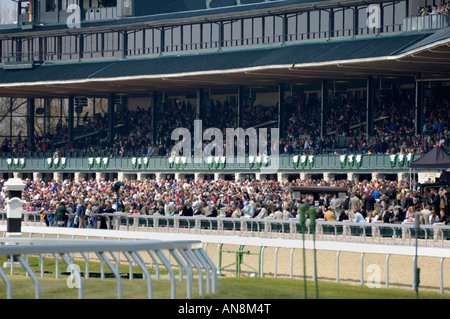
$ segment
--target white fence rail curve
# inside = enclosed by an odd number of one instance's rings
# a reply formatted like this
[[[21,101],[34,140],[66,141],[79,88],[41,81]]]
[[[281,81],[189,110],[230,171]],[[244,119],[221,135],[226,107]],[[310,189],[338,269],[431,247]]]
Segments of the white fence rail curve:
[[[206,293],[217,293],[217,271],[214,264],[203,249],[200,241],[185,240],[173,241],[160,241],[138,240],[131,241],[88,239],[23,238],[3,237],[0,241],[0,255],[9,258],[10,275],[14,275],[14,265],[17,261],[26,271],[27,275],[32,278],[35,288],[35,299],[41,299],[41,287],[35,271],[28,261],[28,255],[39,256],[41,266],[40,273],[42,279],[44,275],[44,256],[49,254],[55,257],[55,275],[59,277],[59,257],[63,260],[74,276],[78,287],[78,299],[84,299],[84,290],[81,272],[73,266],[73,254],[78,253],[82,255],[86,262],[85,279],[89,278],[89,254],[95,253],[101,263],[101,275],[104,280],[104,263],[108,266],[117,281],[117,299],[123,298],[122,279],[118,271],[118,267],[121,253],[130,265],[130,279],[133,279],[132,267],[133,263],[139,266],[147,283],[147,291],[149,299],[153,298],[153,288],[152,279],[143,255],[145,252],[156,266],[156,279],[159,279],[159,264],[166,267],[169,275],[170,285],[170,299],[176,299],[176,277],[174,269],[169,260],[170,256],[174,258],[179,268],[179,280],[183,281],[184,275],[187,279],[187,299],[192,298],[192,285],[194,278],[194,269],[198,272],[199,295],[203,295],[205,283],[203,278],[206,277]],[[6,299],[12,299],[12,286],[11,281],[5,271],[0,266],[0,276],[6,284]]]

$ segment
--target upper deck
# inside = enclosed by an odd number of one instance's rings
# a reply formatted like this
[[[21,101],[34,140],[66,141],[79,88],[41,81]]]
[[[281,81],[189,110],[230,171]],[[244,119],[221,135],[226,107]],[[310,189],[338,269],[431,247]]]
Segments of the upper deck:
[[[103,0],[103,5],[97,0],[59,0],[23,0],[18,2],[17,25],[2,27],[0,31],[0,64],[29,61],[39,63],[50,61],[82,61],[91,59],[122,58],[137,56],[160,55],[167,53],[204,50],[218,50],[243,47],[290,43],[307,40],[342,38],[440,29],[448,26],[448,13],[416,17],[416,8],[411,0],[371,2],[347,0],[342,2],[295,0],[265,1],[259,0],[208,0],[204,1],[182,0],[160,1],[153,5],[141,0]]]

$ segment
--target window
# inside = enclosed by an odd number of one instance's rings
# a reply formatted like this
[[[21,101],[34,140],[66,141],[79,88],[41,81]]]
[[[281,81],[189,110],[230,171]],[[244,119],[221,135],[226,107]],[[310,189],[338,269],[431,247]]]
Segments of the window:
[[[99,0],[99,7],[116,7],[117,5],[117,0]]]
[[[46,0],[46,12],[54,12],[56,9],[56,0]]]

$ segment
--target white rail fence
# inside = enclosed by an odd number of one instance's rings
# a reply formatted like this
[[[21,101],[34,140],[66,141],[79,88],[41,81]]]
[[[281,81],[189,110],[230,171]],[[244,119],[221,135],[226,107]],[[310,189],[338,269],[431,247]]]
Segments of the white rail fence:
[[[210,235],[220,235],[224,236],[235,235],[246,237],[296,239],[302,239],[302,228],[297,218],[287,220],[266,218],[262,219],[245,218],[203,217],[197,216],[191,217],[155,215],[133,215],[125,213],[114,213],[97,215],[97,229],[100,224],[100,218],[106,218],[107,229],[134,230],[158,232],[168,232]],[[381,222],[367,223],[356,223],[347,221],[341,222],[327,222],[319,219],[316,224],[315,233],[318,240],[342,242],[370,243],[408,246],[415,245],[416,230],[413,223],[385,223]],[[432,225],[420,225],[420,229],[417,234],[419,238],[419,246],[432,247],[450,248],[450,226],[439,224]],[[24,212],[24,225],[39,226],[46,226],[39,213],[31,212]],[[307,221],[305,231],[307,239],[311,239],[313,231]],[[6,212],[0,212],[2,217],[1,222],[6,223]]]
[[[183,240],[187,239],[201,241],[205,246],[227,244],[260,247],[259,267],[261,276],[265,275],[263,268],[265,258],[265,248],[275,248],[275,259],[273,275],[277,277],[277,260],[278,248],[290,249],[290,277],[293,277],[294,262],[292,257],[294,250],[302,249],[302,239],[304,230],[306,249],[313,249],[313,231],[306,222],[306,229],[302,230],[297,219],[292,220],[259,219],[239,218],[225,218],[168,216],[150,215],[133,215],[121,213],[107,214],[97,217],[107,218],[108,229],[82,229],[66,227],[47,227],[37,214],[26,211],[22,228],[32,235],[40,234],[40,236],[68,234],[74,237],[99,238],[105,237],[112,238],[155,240]],[[433,285],[442,293],[449,288],[444,286],[444,260],[450,258],[450,226],[442,225],[420,225],[419,232],[415,230],[413,223],[402,224],[380,223],[327,222],[318,220],[315,231],[316,249],[336,252],[336,281],[340,281],[339,260],[340,252],[353,252],[361,254],[360,266],[361,270],[361,285],[363,278],[362,268],[366,254],[382,254],[386,256],[386,287],[390,286],[389,275],[389,264],[390,256],[395,255],[411,256],[413,266],[416,260],[415,253],[415,239],[417,234],[419,248],[418,257],[434,257],[439,259],[439,283]],[[219,256],[215,267],[219,269]],[[414,288],[414,277],[411,281]],[[0,225],[0,231],[5,227]]]
[[[27,276],[30,276],[34,284],[36,300],[41,298],[41,286],[36,273],[40,273],[41,278],[44,278],[44,256],[52,255],[55,260],[55,274],[58,279],[60,273],[59,262],[60,257],[71,271],[78,286],[78,298],[84,299],[84,288],[81,271],[74,266],[73,255],[80,254],[85,260],[85,269],[84,276],[87,281],[89,277],[89,254],[95,254],[98,258],[97,262],[101,262],[101,279],[105,278],[104,263],[108,266],[117,281],[117,299],[123,298],[122,279],[118,267],[122,261],[120,255],[124,256],[129,265],[129,279],[133,278],[133,265],[138,265],[147,284],[148,298],[153,298],[153,284],[147,259],[151,259],[151,265],[156,267],[156,279],[159,280],[159,265],[166,266],[170,282],[170,298],[175,299],[177,284],[175,270],[169,259],[173,256],[179,269],[179,281],[186,279],[187,299],[192,298],[192,285],[194,281],[194,271],[197,271],[199,291],[200,296],[204,295],[205,284],[204,279],[206,279],[206,293],[215,293],[217,289],[217,271],[214,264],[207,255],[203,249],[200,241],[165,241],[131,240],[125,241],[92,239],[88,240],[78,239],[22,238],[0,238],[0,256],[6,256],[9,260],[10,276],[14,274],[14,264],[19,263],[26,271]],[[6,272],[0,266],[0,275],[6,286],[6,298],[11,299],[13,295],[13,286]],[[29,256],[38,256],[40,261],[40,271],[33,269],[29,262]]]

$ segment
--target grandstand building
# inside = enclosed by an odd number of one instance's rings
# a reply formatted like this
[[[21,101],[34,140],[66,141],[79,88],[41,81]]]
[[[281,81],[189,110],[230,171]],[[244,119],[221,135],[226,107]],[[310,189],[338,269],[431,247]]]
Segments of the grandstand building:
[[[386,151],[362,151],[361,147],[349,148],[349,139],[368,141],[379,134],[379,127],[396,121],[390,111],[392,106],[403,107],[412,115],[407,135],[426,137],[430,134],[423,126],[430,118],[431,100],[440,99],[437,103],[447,103],[450,82],[450,36],[448,4],[421,0],[372,1],[354,0],[330,1],[284,0],[161,0],[149,2],[142,0],[18,0],[17,5],[17,24],[0,26],[0,133],[4,146],[1,151],[0,172],[5,176],[56,179],[97,177],[109,179],[138,178],[216,178],[341,179],[410,179],[410,162],[420,157],[422,152]],[[303,147],[281,154],[277,174],[265,174],[260,168],[265,164],[258,158],[246,158],[244,163],[231,163],[227,160],[205,159],[204,163],[184,163],[181,158],[171,159],[167,156],[147,156],[146,149],[125,149],[125,153],[111,151],[118,136],[128,135],[143,111],[149,119],[139,129],[149,145],[168,147],[161,144],[162,114],[183,114],[220,128],[233,127],[278,127],[283,146],[295,140],[335,139],[333,147],[320,148],[320,152]],[[340,126],[335,125],[342,99],[356,101],[359,122],[345,124],[347,119],[341,115]],[[273,110],[264,122],[254,123],[248,115],[257,107]],[[439,177],[440,170],[416,170],[413,176],[422,179]],[[296,117],[311,118],[312,129],[299,132]],[[447,137],[442,146],[448,146],[448,110],[437,133]],[[213,122],[214,116],[225,113],[229,105],[234,106],[226,123]],[[430,13],[418,13],[418,7],[429,8]],[[42,148],[43,136],[50,148]],[[99,120],[105,124],[101,128],[95,125]]]

